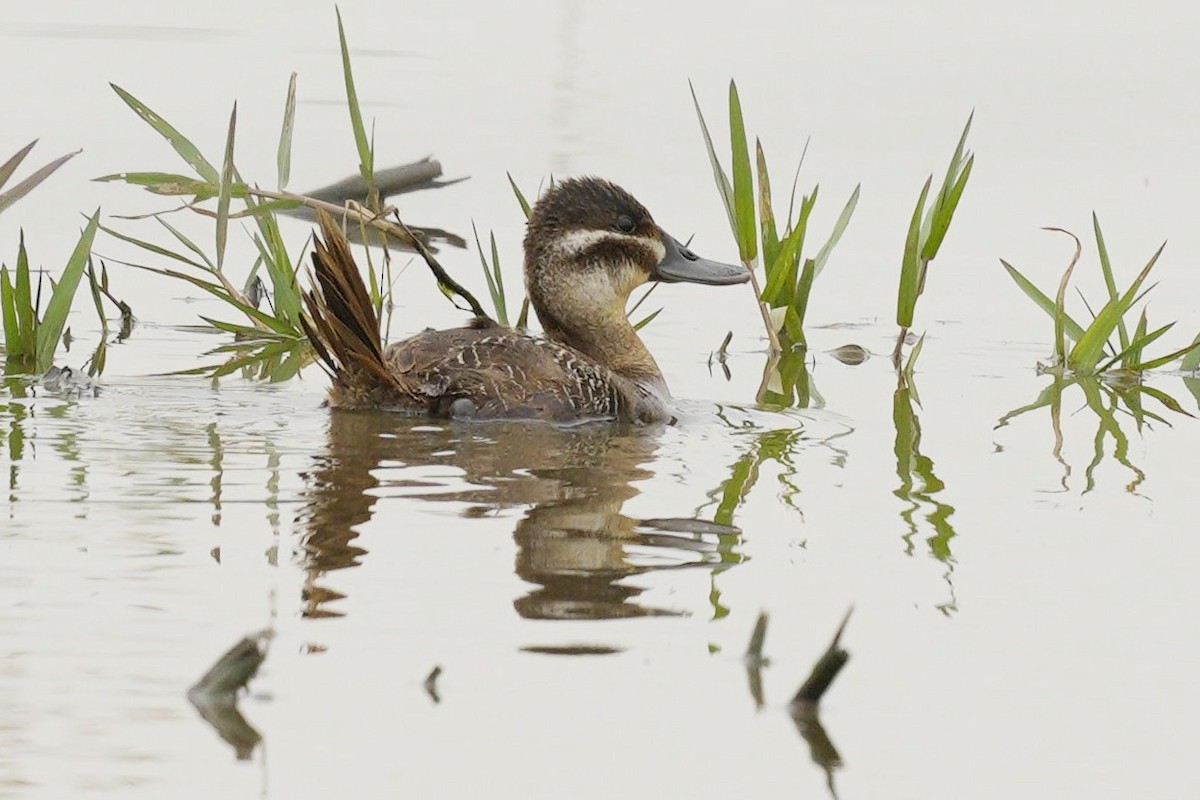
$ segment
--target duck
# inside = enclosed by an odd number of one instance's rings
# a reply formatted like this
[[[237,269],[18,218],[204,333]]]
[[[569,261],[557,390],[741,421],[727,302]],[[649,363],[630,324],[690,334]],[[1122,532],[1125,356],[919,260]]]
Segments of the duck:
[[[524,276],[527,295],[543,330],[540,336],[480,317],[461,328],[426,331],[384,347],[378,318],[340,225],[327,213],[321,216],[312,254],[313,288],[303,294],[309,318],[301,321],[319,361],[332,378],[327,403],[333,409],[376,409],[455,420],[536,420],[566,424],[602,420],[646,425],[673,422],[671,398],[663,373],[626,315],[629,294],[648,281],[727,285],[744,283],[751,278],[746,266],[704,259],[664,230],[630,193],[608,180],[589,176],[558,181],[542,195],[531,210],[524,239]]]

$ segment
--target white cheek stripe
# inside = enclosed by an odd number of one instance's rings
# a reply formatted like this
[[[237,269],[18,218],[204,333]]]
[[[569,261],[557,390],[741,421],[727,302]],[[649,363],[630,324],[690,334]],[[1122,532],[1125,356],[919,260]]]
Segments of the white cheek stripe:
[[[644,247],[648,247],[655,255],[657,263],[661,263],[666,254],[666,249],[662,242],[654,238],[620,233],[614,231],[596,230],[573,230],[560,236],[556,243],[556,248],[565,254],[572,255],[578,254],[598,243],[606,241],[634,243]]]

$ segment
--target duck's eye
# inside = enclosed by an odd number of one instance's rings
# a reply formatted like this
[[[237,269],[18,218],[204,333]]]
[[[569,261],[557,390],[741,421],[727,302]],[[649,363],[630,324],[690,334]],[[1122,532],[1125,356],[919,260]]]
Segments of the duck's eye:
[[[626,234],[632,233],[636,228],[636,224],[632,218],[627,215],[621,215],[616,221],[616,225],[617,229]]]

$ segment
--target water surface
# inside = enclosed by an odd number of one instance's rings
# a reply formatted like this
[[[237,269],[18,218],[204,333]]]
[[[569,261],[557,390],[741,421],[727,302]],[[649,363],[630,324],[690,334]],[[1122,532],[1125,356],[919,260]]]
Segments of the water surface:
[[[376,122],[379,164],[435,153],[462,185],[403,199],[405,217],[462,232],[494,228],[508,268],[518,265],[521,219],[504,172],[531,191],[549,174],[599,173],[627,185],[666,227],[714,259],[735,257],[693,117],[688,77],[719,133],[727,78],[737,77],[752,129],[761,135],[781,186],[811,133],[801,187],[822,183],[814,225],[823,231],[856,183],[864,183],[860,209],[814,293],[810,407],[783,411],[752,408],[764,358],[756,313],[746,292],[672,285],[652,297],[666,307],[645,334],[681,404],[680,424],[660,429],[442,424],[322,409],[324,378],[315,368],[284,384],[167,376],[225,340],[183,327],[224,310],[183,286],[112,266],[112,284],[141,320],[131,339],[111,348],[98,396],[60,397],[13,378],[0,391],[0,455],[7,481],[0,528],[0,796],[315,797],[323,795],[817,797],[863,797],[1195,797],[1197,545],[1191,467],[1200,439],[1195,419],[1146,403],[1167,421],[1143,426],[1100,386],[1065,386],[1061,400],[998,423],[1053,385],[1034,366],[1050,354],[1051,326],[998,268],[1003,256],[1049,287],[1071,253],[1039,225],[1087,230],[1095,208],[1125,280],[1169,236],[1151,321],[1183,320],[1164,342],[1179,347],[1200,329],[1192,200],[1200,119],[1179,93],[1196,66],[1192,7],[1011,3],[982,12],[961,4],[696,4],[684,15],[671,4],[528,3],[518,12],[488,4],[342,4],[364,106]],[[41,160],[81,147],[85,152],[0,219],[0,252],[9,263],[22,227],[35,262],[55,270],[75,243],[79,211],[126,215],[164,207],[161,199],[86,179],[127,169],[178,169],[181,163],[106,88],[112,80],[144,99],[216,157],[233,100],[239,100],[239,167],[270,185],[287,75],[300,72],[294,187],[314,187],[354,172],[330,7],[215,2],[186,8],[143,2],[115,10],[77,2],[13,10],[0,42],[8,154],[38,135]],[[924,176],[941,169],[971,108],[977,170],[917,312],[928,339],[913,385],[901,385],[883,356],[847,367],[826,352],[849,342],[886,353],[904,227]],[[240,636],[272,629],[267,659],[239,708],[262,741],[237,751],[189,706],[185,690]],[[850,606],[849,663],[820,712],[842,765],[814,764],[814,728],[799,730],[784,708]],[[416,264],[402,273],[393,335],[460,320]],[[741,657],[759,611],[771,612],[760,708]],[[81,366],[99,335],[88,308],[72,316],[76,343],[59,363]],[[1194,380],[1165,370],[1148,382],[1198,414]],[[445,264],[481,291],[473,252],[446,252]],[[229,269],[244,275],[254,246],[233,230]],[[731,329],[730,378],[709,358]],[[116,259],[135,255],[107,238],[96,249]],[[212,238],[205,222],[178,218],[194,236]],[[436,702],[421,683],[439,665]],[[285,222],[298,251],[307,228]]]

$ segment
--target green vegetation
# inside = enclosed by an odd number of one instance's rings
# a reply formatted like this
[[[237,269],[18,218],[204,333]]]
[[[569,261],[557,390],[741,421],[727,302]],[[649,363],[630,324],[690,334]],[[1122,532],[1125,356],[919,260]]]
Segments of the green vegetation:
[[[32,291],[30,271],[23,235],[19,246],[14,277],[10,277],[7,266],[0,267],[0,308],[3,318],[6,357],[36,372],[43,372],[53,365],[54,354],[63,335],[74,296],[86,269],[99,218],[99,209],[91,217],[58,281],[54,283],[44,315],[40,314],[40,282],[36,296]]]
[[[38,169],[17,184],[6,191],[0,191],[0,213],[33,190],[60,167],[81,151],[74,151],[58,158]],[[16,153],[0,166],[0,190],[3,190],[9,180],[36,144],[35,139]]]
[[[347,103],[358,157],[361,182],[350,187],[344,183],[305,195],[286,191],[290,175],[296,102],[296,74],[290,76],[277,151],[277,190],[264,190],[243,178],[234,161],[238,109],[235,104],[230,116],[220,170],[192,141],[151,108],[122,87],[112,85],[118,96],[175,150],[194,174],[155,172],[124,172],[95,179],[122,182],[165,196],[189,198],[181,207],[214,219],[213,249],[203,248],[158,213],[151,216],[175,241],[169,248],[102,225],[101,230],[154,256],[156,265],[129,265],[190,284],[212,295],[244,318],[240,322],[203,317],[210,326],[235,335],[235,342],[215,350],[230,357],[225,363],[186,371],[219,377],[236,371],[280,381],[292,377],[310,358],[301,321],[306,313],[301,302],[297,276],[304,252],[294,257],[287,250],[276,215],[320,208],[346,221],[352,237],[365,244],[384,245],[383,265],[375,266],[370,248],[365,247],[371,297],[381,319],[390,320],[392,275],[389,243],[417,250],[434,268],[443,292],[452,298],[459,295],[478,308],[474,298],[437,266],[425,244],[426,232],[414,232],[382,205],[380,179],[374,168],[374,153],[359,106],[344,29],[339,12],[338,33]],[[252,217],[256,230],[250,235],[258,254],[244,281],[234,282],[228,274],[225,257],[230,219]],[[441,171],[435,162],[425,161],[387,172],[396,176],[392,191],[415,184],[438,185],[431,182]],[[215,212],[200,206],[204,202],[216,200]],[[342,200],[342,196],[360,195],[363,201]],[[164,258],[175,263],[176,267],[158,266]],[[343,202],[333,202],[324,196],[335,196]],[[234,200],[243,207],[234,211]]]
[[[965,125],[940,188],[932,203],[926,206],[933,176],[929,176],[922,189],[912,215],[905,242],[897,299],[896,322],[901,328],[892,356],[894,365],[899,369],[901,353],[909,330],[913,323],[917,301],[925,287],[928,265],[936,256],[944,240],[973,168],[974,155],[964,150],[973,118],[973,112]],[[911,373],[919,347],[914,347],[906,370]]]
[[[103,274],[103,285],[99,284],[90,263],[91,248],[100,216],[98,209],[90,218],[73,252],[57,281],[50,280],[50,296],[43,313],[41,304],[43,287],[40,276],[35,291],[23,231],[20,238],[15,264],[11,272],[7,265],[0,266],[0,319],[3,324],[6,371],[44,372],[52,366],[58,345],[68,330],[66,323],[74,297],[84,275],[88,275],[99,318],[107,333],[101,298],[102,293],[112,299],[108,291],[107,274]],[[80,151],[74,151],[46,164],[6,191],[0,192],[0,213],[30,192]],[[0,166],[0,190],[4,187],[36,144],[35,139]],[[103,369],[103,336],[97,358],[93,358],[92,368],[93,374]],[[124,319],[132,319],[128,307],[118,303]]]
[[[1093,224],[1101,270],[1107,290],[1107,300],[1087,326],[1079,324],[1066,310],[1066,295],[1073,273],[1082,253],[1082,245],[1075,235],[1058,228],[1047,228],[1070,236],[1075,241],[1075,252],[1059,283],[1055,299],[1051,299],[1013,266],[1002,259],[1001,263],[1023,292],[1054,320],[1054,362],[1049,369],[1069,375],[1098,376],[1118,372],[1134,376],[1186,356],[1185,370],[1199,362],[1200,336],[1187,346],[1161,356],[1147,357],[1146,348],[1169,331],[1173,322],[1150,331],[1144,307],[1131,332],[1126,317],[1153,287],[1142,290],[1142,285],[1158,261],[1165,244],[1158,249],[1123,292],[1119,292],[1098,218],[1093,213]]]
[[[813,283],[827,264],[830,254],[847,227],[858,202],[860,187],[855,187],[823,245],[813,257],[803,258],[803,251],[810,216],[817,201],[819,185],[801,199],[799,209],[794,217],[795,182],[781,234],[776,218],[766,157],[760,140],[755,142],[756,182],[752,173],[748,144],[740,100],[735,83],[731,81],[729,91],[729,117],[731,146],[732,182],[720,162],[693,87],[692,96],[717,187],[743,262],[751,272],[751,280],[773,354],[808,346],[803,328]],[[754,268],[761,263],[766,282],[760,282]]]

